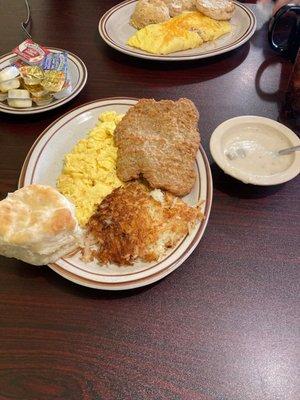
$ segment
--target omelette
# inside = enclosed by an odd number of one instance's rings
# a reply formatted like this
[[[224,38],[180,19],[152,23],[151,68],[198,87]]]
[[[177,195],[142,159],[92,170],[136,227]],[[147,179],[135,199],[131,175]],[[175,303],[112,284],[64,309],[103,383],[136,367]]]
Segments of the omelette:
[[[65,155],[63,169],[57,180],[57,189],[71,201],[75,205],[76,211],[76,216],[81,226],[85,226],[90,217],[95,211],[97,206],[105,197],[122,184],[118,178],[116,172],[117,148],[114,143],[114,131],[117,125],[121,120],[123,116],[114,112],[106,112],[99,115],[99,119],[96,125],[88,134],[85,138],[79,140],[71,152]]]
[[[221,36],[231,31],[231,24],[227,21],[218,21],[204,15],[197,11],[185,12],[163,23],[153,24],[147,26],[138,31],[126,41],[128,45],[154,54],[159,54],[163,55],[171,53],[195,48],[200,46],[206,42],[215,40]]]

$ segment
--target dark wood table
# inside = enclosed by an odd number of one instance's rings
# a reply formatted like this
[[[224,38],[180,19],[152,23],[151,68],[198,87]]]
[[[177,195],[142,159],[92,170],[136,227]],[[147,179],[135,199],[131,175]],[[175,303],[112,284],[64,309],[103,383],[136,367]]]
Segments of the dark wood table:
[[[247,186],[227,176],[211,162],[214,184],[214,201],[207,231],[195,251],[178,270],[156,284],[141,289],[117,293],[97,291],[72,284],[45,267],[33,267],[16,260],[0,257],[0,400],[110,400],[163,400],[297,400],[299,393],[296,370],[300,360],[297,354],[299,303],[299,179],[274,187]],[[266,25],[256,32],[250,42],[227,54],[206,60],[183,63],[155,63],[127,57],[107,47],[99,37],[97,29],[99,16],[118,1],[106,0],[30,0],[33,22],[31,32],[36,41],[49,46],[60,47],[78,54],[86,63],[89,74],[87,85],[79,96],[67,105],[50,112],[29,117],[0,114],[0,197],[16,189],[19,172],[27,152],[41,131],[64,113],[88,101],[113,96],[127,96],[177,99],[184,96],[193,100],[198,107],[201,115],[200,127],[203,145],[209,155],[209,139],[214,127],[232,116],[251,114],[277,119],[291,65],[270,51],[266,39]],[[7,53],[24,39],[20,26],[26,10],[21,0],[0,0],[0,53]],[[263,71],[259,87],[256,77]]]

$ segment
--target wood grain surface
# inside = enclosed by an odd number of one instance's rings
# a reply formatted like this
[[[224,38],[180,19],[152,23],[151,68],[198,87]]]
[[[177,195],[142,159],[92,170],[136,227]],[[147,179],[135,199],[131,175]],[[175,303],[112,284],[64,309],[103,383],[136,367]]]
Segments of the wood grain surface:
[[[179,63],[157,63],[127,57],[107,47],[99,37],[97,27],[100,16],[118,1],[108,0],[31,0],[33,38],[41,44],[63,48],[75,53],[86,63],[89,75],[86,87],[78,97],[66,105],[50,112],[29,117],[0,114],[0,199],[16,189],[19,172],[27,152],[41,131],[65,112],[88,101],[113,96],[153,97],[157,99],[187,97],[194,101],[200,112],[200,128],[203,145],[210,159],[214,182],[214,200],[210,220],[204,237],[192,255],[176,272],[154,285],[133,291],[114,293],[91,290],[68,282],[46,267],[33,267],[16,260],[0,257],[0,400],[166,400],[295,400],[299,398],[297,371],[299,360],[299,229],[300,222],[299,178],[280,186],[264,187],[247,186],[225,175],[211,160],[208,144],[211,133],[218,124],[233,116],[252,114],[277,119],[291,65],[269,50],[266,37],[266,24],[259,28],[250,42],[231,52],[208,60]],[[25,38],[19,24],[25,16],[24,2],[19,0],[0,0],[0,54],[8,52]]]

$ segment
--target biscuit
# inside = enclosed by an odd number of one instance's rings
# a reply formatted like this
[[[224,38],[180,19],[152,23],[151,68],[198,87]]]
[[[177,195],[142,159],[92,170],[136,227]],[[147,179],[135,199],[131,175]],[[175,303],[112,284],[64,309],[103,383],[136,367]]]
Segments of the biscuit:
[[[139,0],[131,17],[130,21],[131,25],[137,29],[141,29],[147,25],[159,23],[164,22],[170,19],[169,9],[162,0]]]
[[[9,194],[5,199],[0,202],[0,254],[9,257],[13,257],[34,265],[42,265],[50,263],[67,254],[74,250],[78,247],[81,232],[76,219],[74,206],[61,194],[55,189],[49,186],[39,185],[29,185]]]
[[[195,0],[163,0],[166,5],[168,6],[170,15],[172,17],[176,16],[180,14],[185,11],[190,11],[195,10]]]
[[[209,17],[216,20],[230,20],[233,15],[235,8],[235,6],[233,2],[229,0],[196,0],[196,7],[200,12]]]

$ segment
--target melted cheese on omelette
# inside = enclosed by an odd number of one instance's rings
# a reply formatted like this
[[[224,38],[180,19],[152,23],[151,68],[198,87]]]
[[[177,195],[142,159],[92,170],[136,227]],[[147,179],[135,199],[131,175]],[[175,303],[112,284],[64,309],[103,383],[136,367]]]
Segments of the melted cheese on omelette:
[[[197,11],[193,12],[185,12],[163,23],[153,24],[149,25],[135,33],[126,43],[129,45],[154,54],[167,54],[194,48],[198,47],[205,42],[214,40],[231,31],[231,27],[229,21],[218,21],[210,18]]]

